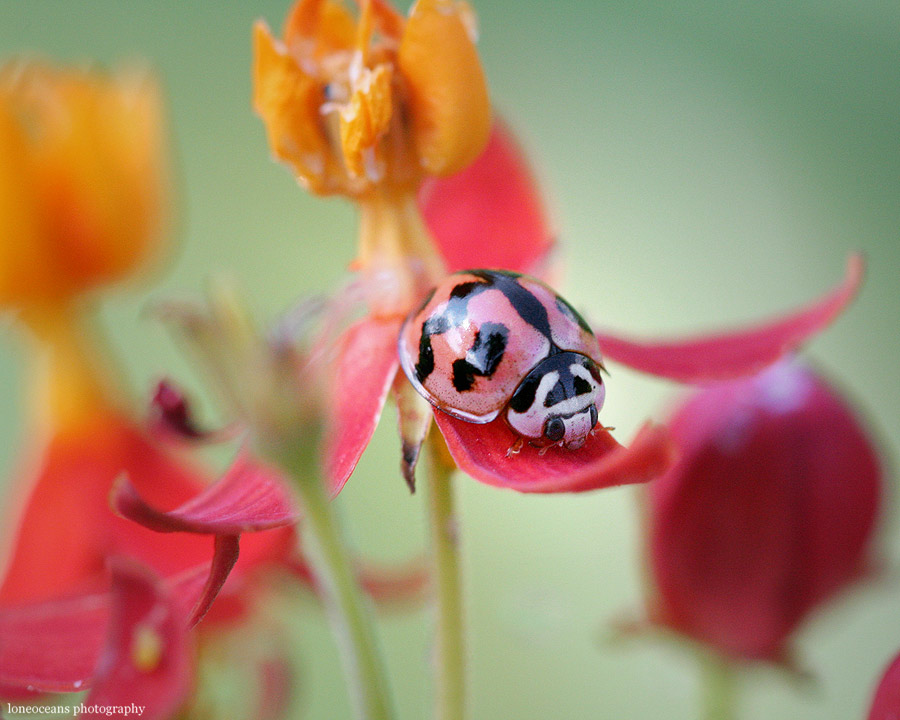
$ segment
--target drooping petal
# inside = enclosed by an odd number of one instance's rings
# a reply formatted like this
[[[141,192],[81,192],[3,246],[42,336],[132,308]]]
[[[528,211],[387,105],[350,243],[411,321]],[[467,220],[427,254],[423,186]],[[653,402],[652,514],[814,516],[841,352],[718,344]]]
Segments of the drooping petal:
[[[476,267],[503,269],[532,274],[548,254],[554,243],[540,194],[523,154],[508,129],[500,122],[496,122],[487,145],[479,157],[467,168],[447,178],[426,180],[419,194],[419,203],[427,224],[443,256],[449,273]]]
[[[848,260],[845,278],[841,284],[818,300],[802,309],[756,327],[682,340],[660,341],[638,341],[601,331],[596,332],[604,359],[611,359],[647,373],[683,382],[701,382],[739,377],[758,371],[799,346],[824,328],[843,311],[856,294],[863,279],[864,261],[860,255],[852,255]]]
[[[900,654],[892,660],[886,669],[875,692],[873,700],[868,716],[868,720],[896,720],[900,715]]]
[[[112,503],[117,512],[129,519],[158,532],[183,532],[225,535],[235,535],[246,532],[255,532],[293,524],[299,519],[288,489],[279,475],[256,461],[244,452],[236,460],[221,479],[179,507],[168,511],[161,511],[144,501],[126,477],[116,484],[112,494]]]
[[[517,439],[502,417],[488,424],[474,424],[454,418],[437,410],[435,418],[454,460],[460,469],[482,483],[524,492],[542,493],[561,492],[579,492],[627,484],[646,482],[664,471],[673,460],[673,450],[670,438],[664,428],[647,424],[639,431],[629,447],[622,446],[605,430],[595,432],[579,450],[571,450],[555,446],[543,452],[525,443],[517,454],[507,454]]]
[[[357,464],[375,429],[388,393],[398,368],[397,343],[401,319],[366,318],[351,327],[341,339],[332,389],[332,413],[325,437],[325,470],[332,495],[339,492]]]
[[[210,609],[214,601],[220,592],[239,558],[239,535],[216,535],[214,542],[214,553],[209,574],[200,595],[191,610],[189,625],[193,626],[202,620]]]
[[[117,561],[112,568],[112,603],[106,641],[95,671],[92,688],[85,701],[86,705],[120,706],[132,703],[144,707],[141,717],[165,720],[182,704],[191,686],[193,672],[192,653],[183,608],[170,589],[145,568]]]

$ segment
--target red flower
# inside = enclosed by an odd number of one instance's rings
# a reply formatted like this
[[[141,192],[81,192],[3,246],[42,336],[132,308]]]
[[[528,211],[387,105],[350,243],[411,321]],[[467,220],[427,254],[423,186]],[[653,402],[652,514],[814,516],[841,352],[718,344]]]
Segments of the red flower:
[[[877,455],[866,433],[843,400],[811,370],[787,360],[753,377],[712,386],[693,397],[676,412],[669,426],[680,453],[677,463],[648,488],[649,518],[649,561],[655,588],[650,610],[651,620],[708,645],[729,657],[753,660],[784,660],[790,635],[810,613],[864,573],[882,492],[882,476]]]
[[[496,126],[485,151],[469,168],[449,178],[427,180],[419,195],[420,208],[448,273],[474,267],[500,268],[525,273],[541,273],[554,246],[539,197],[527,166],[507,130]],[[507,451],[516,439],[502,417],[485,425],[474,425],[435,410],[434,416],[457,466],[481,482],[526,492],[580,491],[649,480],[670,463],[672,448],[667,433],[657,426],[646,424],[628,448],[622,446],[605,430],[597,430],[581,450],[553,447],[543,453],[529,446],[509,457]],[[344,485],[369,441],[391,388],[400,409],[404,470],[408,481],[430,422],[430,411],[398,372],[397,336],[404,317],[396,312],[396,304],[372,302],[372,314],[349,329],[341,340],[333,390],[333,416],[326,447],[326,470],[335,493]],[[644,343],[601,331],[597,335],[605,359],[617,360],[638,369],[671,379],[694,382],[745,375],[773,362],[827,325],[852,300],[862,278],[862,261],[852,257],[843,284],[810,306],[757,327],[686,340]],[[364,219],[372,212],[363,204]]]

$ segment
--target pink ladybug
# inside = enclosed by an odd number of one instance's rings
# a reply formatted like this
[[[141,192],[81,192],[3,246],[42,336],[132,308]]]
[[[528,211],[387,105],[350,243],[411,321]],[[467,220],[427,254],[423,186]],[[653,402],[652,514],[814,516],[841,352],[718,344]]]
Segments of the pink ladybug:
[[[562,445],[573,450],[581,447],[597,423],[606,392],[600,373],[602,366],[598,341],[582,317],[564,300],[542,282],[527,276],[500,270],[468,270],[449,275],[404,322],[399,339],[399,356],[404,372],[417,391],[439,410],[465,421],[482,424],[495,420],[504,410],[506,422],[521,438],[510,451],[514,453],[526,438],[535,447]]]

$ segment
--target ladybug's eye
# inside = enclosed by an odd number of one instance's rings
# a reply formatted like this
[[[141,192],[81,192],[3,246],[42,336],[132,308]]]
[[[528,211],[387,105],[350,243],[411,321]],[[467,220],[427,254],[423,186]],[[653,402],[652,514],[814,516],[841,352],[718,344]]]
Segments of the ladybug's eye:
[[[563,437],[565,433],[565,425],[563,419],[557,416],[552,417],[546,422],[544,430],[544,436],[552,442],[559,442]]]
[[[590,410],[590,414],[591,428],[597,425],[598,419],[598,411],[596,405],[591,405]]]

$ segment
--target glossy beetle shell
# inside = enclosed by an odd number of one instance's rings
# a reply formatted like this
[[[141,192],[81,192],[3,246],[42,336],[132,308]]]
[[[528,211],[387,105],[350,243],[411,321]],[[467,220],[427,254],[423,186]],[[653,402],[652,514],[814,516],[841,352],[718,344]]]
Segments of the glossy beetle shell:
[[[509,272],[490,270],[462,271],[447,277],[404,323],[399,340],[399,356],[404,372],[415,387],[429,402],[446,413],[470,422],[486,423],[495,419],[508,403],[521,382],[536,366],[553,353],[569,351],[581,354],[601,366],[599,345],[589,327],[569,304],[539,280]]]

